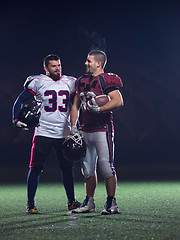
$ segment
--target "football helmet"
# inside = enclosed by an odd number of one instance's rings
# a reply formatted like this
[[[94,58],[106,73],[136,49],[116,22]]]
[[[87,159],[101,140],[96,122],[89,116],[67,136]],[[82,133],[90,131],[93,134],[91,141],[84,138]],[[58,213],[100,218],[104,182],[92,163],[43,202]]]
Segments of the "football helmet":
[[[18,120],[24,123],[26,123],[28,128],[30,128],[35,127],[39,125],[40,111],[40,109],[38,105],[34,102],[31,104],[25,104],[20,111],[18,116]]]
[[[84,140],[83,139],[82,135],[78,133],[77,133],[73,135],[69,135],[65,140],[62,145],[62,148],[63,154],[66,159],[67,160],[72,162],[74,161],[78,161],[85,157],[86,151],[86,144]]]

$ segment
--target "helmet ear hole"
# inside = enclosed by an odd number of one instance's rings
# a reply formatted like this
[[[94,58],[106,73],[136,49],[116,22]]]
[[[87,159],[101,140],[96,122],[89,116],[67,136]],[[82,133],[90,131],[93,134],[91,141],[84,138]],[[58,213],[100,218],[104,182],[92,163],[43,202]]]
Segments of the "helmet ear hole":
[[[73,134],[75,135],[71,135],[66,138],[62,145],[62,151],[64,156],[67,161],[75,162],[81,160],[84,156],[85,158],[86,150],[86,144],[83,138],[80,134]]]
[[[20,111],[18,116],[18,120],[24,123],[26,123],[28,128],[30,128],[35,127],[39,125],[40,111],[40,110],[39,106],[38,106],[33,103],[33,105],[27,104],[26,103]]]

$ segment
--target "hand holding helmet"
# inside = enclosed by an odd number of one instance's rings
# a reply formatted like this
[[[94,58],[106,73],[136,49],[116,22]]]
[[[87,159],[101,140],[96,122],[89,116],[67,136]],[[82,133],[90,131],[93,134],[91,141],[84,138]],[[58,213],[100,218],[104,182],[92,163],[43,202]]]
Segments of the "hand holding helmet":
[[[18,116],[18,120],[16,120],[14,124],[18,127],[23,129],[24,130],[28,130],[30,128],[38,126],[39,122],[40,114],[40,109],[34,102],[33,105],[25,104],[21,110],[20,111]]]
[[[84,140],[83,139],[82,135],[78,133],[77,133],[73,135],[72,134],[67,137],[63,143],[62,148],[63,154],[66,159],[67,160],[72,162],[74,161],[78,161],[85,157],[86,151],[86,144]]]
[[[28,128],[26,123],[24,123],[18,120],[16,120],[15,122],[14,120],[14,124],[15,126],[24,130],[29,130],[29,128]]]
[[[72,126],[71,129],[70,135],[80,134],[79,130],[78,130],[77,126]]]

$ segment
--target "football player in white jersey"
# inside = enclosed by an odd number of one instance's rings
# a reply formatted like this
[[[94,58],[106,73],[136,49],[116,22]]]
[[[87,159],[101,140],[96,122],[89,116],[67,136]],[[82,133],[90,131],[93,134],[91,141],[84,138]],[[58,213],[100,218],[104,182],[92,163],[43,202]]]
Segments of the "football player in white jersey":
[[[59,56],[51,54],[46,57],[43,62],[46,75],[42,74],[39,75],[29,76],[25,82],[24,87],[24,91],[19,95],[14,104],[12,113],[13,117],[13,124],[21,129],[28,130],[28,125],[18,119],[19,113],[24,103],[31,99],[35,99],[40,106],[40,111],[41,113],[39,121],[39,125],[35,128],[31,153],[31,157],[29,167],[29,171],[27,179],[27,204],[26,213],[39,213],[35,205],[34,200],[39,181],[40,175],[42,171],[48,155],[53,148],[55,150],[61,170],[62,178],[68,201],[68,209],[70,210],[75,209],[81,205],[75,198],[74,189],[73,163],[64,159],[61,146],[64,140],[70,133],[70,129],[71,129],[69,117],[70,103],[70,99],[75,93],[75,82],[76,78],[70,76],[62,75],[62,71],[61,62]]]

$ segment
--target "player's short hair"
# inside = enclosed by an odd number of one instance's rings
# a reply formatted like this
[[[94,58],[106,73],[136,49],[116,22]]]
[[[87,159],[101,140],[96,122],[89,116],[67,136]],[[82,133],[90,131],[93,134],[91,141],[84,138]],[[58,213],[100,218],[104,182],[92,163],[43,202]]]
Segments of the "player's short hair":
[[[100,61],[101,62],[101,66],[103,70],[107,62],[107,57],[105,53],[103,51],[99,50],[93,50],[91,51],[90,51],[88,55],[93,55],[95,60],[96,61]]]
[[[58,55],[50,54],[49,55],[45,57],[43,61],[43,65],[44,67],[48,67],[49,63],[49,61],[54,60],[56,61],[61,59],[60,58]]]

